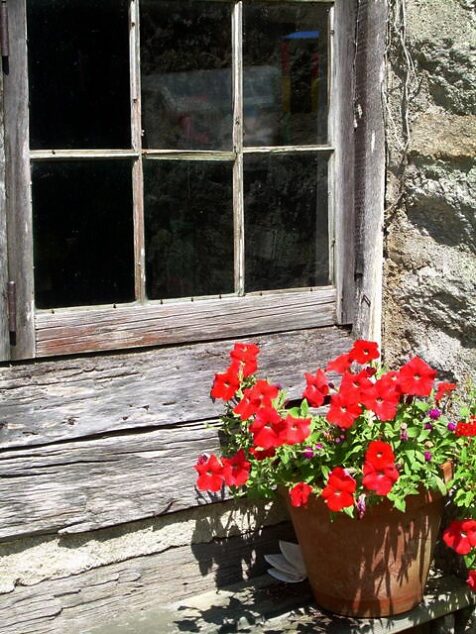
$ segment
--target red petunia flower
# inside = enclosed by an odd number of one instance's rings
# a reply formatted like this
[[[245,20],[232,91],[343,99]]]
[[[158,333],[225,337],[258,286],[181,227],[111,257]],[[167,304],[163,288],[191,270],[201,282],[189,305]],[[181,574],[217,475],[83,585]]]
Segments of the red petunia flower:
[[[356,488],[356,482],[353,477],[347,474],[343,467],[336,467],[330,474],[326,485],[321,494],[330,510],[338,512],[344,508],[349,507],[354,505],[354,495]]]
[[[408,395],[421,396],[425,397],[430,395],[437,372],[430,367],[425,361],[418,357],[414,357],[399,370],[398,381],[402,392]]]
[[[378,495],[384,496],[388,494],[397,480],[399,479],[399,473],[394,464],[390,464],[378,470],[371,462],[365,462],[363,469],[363,485],[369,490],[373,491]]]
[[[456,389],[457,385],[454,383],[442,382],[437,385],[437,389],[435,399],[437,403]]]
[[[447,546],[451,548],[461,555],[467,555],[476,545],[476,520],[472,519],[465,519],[461,520],[454,520],[444,532],[443,535],[443,540]]]
[[[359,392],[356,390],[342,390],[338,393],[331,396],[330,406],[325,419],[330,423],[345,429],[351,427],[358,416],[362,413],[362,409],[358,402],[359,396]]]
[[[349,354],[342,354],[329,362],[326,367],[326,372],[332,372],[332,371],[337,373],[342,374],[348,370],[352,364],[352,360]]]
[[[302,482],[296,484],[293,488],[289,490],[289,494],[292,506],[297,507],[305,506],[307,504],[309,497],[312,492],[312,487],[306,483]]]
[[[256,358],[259,353],[259,349],[258,345],[251,343],[235,343],[234,347],[230,354],[231,359],[239,364],[239,369],[242,371],[243,377],[247,377],[255,373],[257,369],[257,360]]]
[[[377,469],[383,469],[390,465],[395,465],[395,456],[393,451],[391,445],[383,441],[376,440],[371,442],[370,442],[365,455],[365,462],[370,463]]]
[[[239,415],[242,420],[247,420],[253,416],[261,407],[271,407],[273,399],[277,397],[279,390],[277,387],[270,384],[265,380],[259,380],[254,386],[245,390],[241,401],[237,404],[233,410],[235,414]]]
[[[275,448],[273,447],[272,447],[268,449],[262,449],[254,447],[253,447],[249,449],[250,456],[251,454],[256,460],[260,461],[266,458],[273,457],[275,456],[276,452]]]
[[[352,372],[347,372],[343,375],[340,387],[340,391],[344,391],[348,389],[362,390],[370,388],[374,385],[371,380],[370,382],[368,371],[363,370],[356,374],[350,373]]]
[[[223,463],[216,455],[213,454],[207,458],[208,457],[200,457],[195,465],[195,469],[199,475],[197,479],[197,487],[199,490],[216,492],[220,490],[223,484],[228,477],[231,470],[230,466]]]
[[[269,449],[283,445],[283,432],[285,428],[285,421],[273,407],[264,407],[258,410],[254,421],[250,424],[249,429],[253,435],[254,445],[263,449]]]
[[[472,437],[476,436],[476,417],[472,416],[468,422],[461,421],[457,423],[455,432],[458,437]]]
[[[468,576],[466,580],[466,582],[471,589],[476,591],[476,569],[473,569],[468,571]]]
[[[281,434],[281,439],[284,444],[288,444],[290,445],[302,443],[307,439],[310,434],[310,429],[311,419],[309,418],[304,419],[300,418],[296,418],[288,415],[284,422],[285,426]]]
[[[325,398],[329,392],[329,388],[326,375],[322,369],[318,369],[315,374],[305,373],[306,383],[307,383],[306,388],[303,394],[303,398],[306,398],[309,403],[312,407],[320,407],[324,402]]]
[[[386,380],[378,380],[368,388],[361,391],[361,401],[363,405],[375,413],[378,419],[382,421],[388,421],[394,419],[396,415],[400,399],[400,395],[393,382]]]
[[[229,368],[223,373],[218,373],[215,375],[213,385],[210,393],[211,399],[223,399],[224,401],[228,401],[233,398],[240,385],[240,381],[238,375],[238,366],[235,364],[231,364]]]
[[[249,461],[247,461],[244,450],[240,449],[235,455],[230,458],[223,458],[222,460],[225,467],[230,467],[224,471],[224,481],[227,486],[234,486],[238,487],[244,485],[248,480],[251,466]]]
[[[352,360],[360,364],[366,364],[373,360],[378,359],[380,355],[378,348],[378,344],[374,342],[362,340],[358,340],[354,342],[354,343],[349,355]]]

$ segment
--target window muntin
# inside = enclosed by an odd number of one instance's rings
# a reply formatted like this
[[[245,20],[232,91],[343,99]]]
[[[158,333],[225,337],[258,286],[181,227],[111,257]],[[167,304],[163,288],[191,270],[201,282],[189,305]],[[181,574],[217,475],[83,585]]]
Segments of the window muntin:
[[[84,133],[84,117],[79,116],[77,134],[61,147],[31,147],[32,172],[39,161],[72,158],[77,162],[130,156],[134,231],[115,251],[129,253],[133,238],[135,293],[130,301],[161,301],[184,297],[201,297],[323,285],[329,284],[329,250],[322,245],[328,234],[326,183],[318,181],[327,169],[331,146],[317,144],[326,135],[328,114],[327,59],[330,4],[291,1],[286,3],[217,2],[204,0],[143,0],[130,3],[128,21],[130,32],[130,126],[132,143],[120,149],[114,142],[106,149],[97,134],[97,145],[91,148]],[[320,190],[318,209],[294,187],[295,200],[282,190],[288,211],[274,214],[270,207],[277,199],[275,191],[265,196],[278,166],[303,165],[305,174],[314,173],[315,188]],[[91,24],[84,20],[79,0],[54,0],[49,18],[41,24],[60,24],[64,14],[69,15],[69,39],[84,42]],[[123,303],[129,295],[114,282],[108,285],[109,293],[90,293],[90,305]],[[71,293],[68,302],[65,294],[56,302],[38,296],[37,309],[85,305],[88,301]],[[180,192],[179,164],[198,175],[207,191],[189,196],[190,181],[184,173],[184,192]],[[124,2],[103,4],[103,14],[111,13],[119,33],[124,33]],[[40,289],[53,282],[42,280],[44,244],[35,244],[35,284]],[[228,176],[221,180],[223,192],[219,193],[212,176],[209,189],[203,175],[213,164]],[[273,243],[275,265],[263,276],[263,244]],[[89,64],[88,87],[99,85],[104,74],[104,65]],[[181,241],[185,252],[178,277],[168,273]],[[88,223],[76,224],[78,243],[87,243]],[[27,2],[29,18],[47,10],[33,0]],[[158,197],[154,192],[153,174],[160,175],[167,174]],[[275,166],[270,171],[250,168],[262,162]],[[257,145],[256,124],[258,120],[264,145]],[[88,51],[94,60],[98,33]],[[78,114],[84,97],[80,90],[75,107]],[[274,148],[290,156],[272,159]],[[315,194],[306,175],[306,187],[314,202]],[[34,225],[45,216],[33,209]],[[261,192],[259,210],[251,190]],[[182,209],[174,208],[169,196],[176,196]],[[35,126],[35,103],[33,99],[30,125]],[[118,209],[110,215],[122,217],[123,197]],[[34,226],[35,241],[46,232]],[[287,252],[299,243],[300,251],[293,256]],[[49,298],[59,297],[62,292],[50,289]],[[171,175],[175,173],[176,193],[171,190]],[[51,32],[51,39],[61,38],[61,30]],[[71,97],[72,85],[65,83],[65,93]],[[269,221],[254,223],[256,213]],[[301,214],[291,211],[292,206],[307,210]],[[304,253],[312,255],[312,263],[304,262]],[[115,44],[115,61],[119,62],[119,47]],[[53,77],[57,93],[60,74]],[[299,225],[289,231],[293,217]],[[232,206],[233,237],[229,225]],[[193,229],[190,218],[195,217],[198,225]],[[261,28],[263,44],[256,41]],[[87,142],[78,149],[78,138]],[[316,224],[309,216],[316,210]],[[327,168],[316,170],[317,162]],[[190,159],[200,162],[193,168]],[[105,77],[106,93],[110,77]],[[96,30],[101,34],[101,20]]]

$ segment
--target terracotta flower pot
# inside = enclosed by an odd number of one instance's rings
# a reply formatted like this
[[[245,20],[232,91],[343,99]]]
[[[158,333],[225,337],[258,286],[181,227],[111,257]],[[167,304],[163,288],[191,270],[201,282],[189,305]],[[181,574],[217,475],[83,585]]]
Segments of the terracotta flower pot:
[[[380,504],[369,508],[361,521],[339,513],[331,523],[329,511],[322,499],[312,496],[306,507],[292,508],[286,495],[287,503],[304,559],[309,579],[317,604],[324,609],[347,616],[376,617],[394,615],[413,609],[422,599],[443,512],[443,496],[434,492],[425,492],[407,498],[407,511],[403,513],[397,510],[386,500]]]

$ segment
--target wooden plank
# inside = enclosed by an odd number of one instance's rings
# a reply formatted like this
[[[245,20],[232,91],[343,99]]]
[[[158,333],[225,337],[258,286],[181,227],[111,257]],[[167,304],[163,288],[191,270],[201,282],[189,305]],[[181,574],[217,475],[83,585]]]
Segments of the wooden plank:
[[[55,579],[31,586],[18,587],[13,593],[3,596],[0,602],[0,631],[5,634],[92,634],[96,628],[107,625],[111,620],[127,614],[139,616],[154,605],[170,603],[217,587],[222,588],[246,578],[264,573],[267,567],[263,555],[276,551],[278,539],[293,539],[292,528],[287,524],[281,524],[237,537],[173,548],[164,552],[135,558],[65,578]],[[156,620],[151,631],[166,634]],[[116,634],[120,629],[112,631]]]
[[[8,302],[7,295],[8,273],[7,237],[6,210],[7,203],[6,199],[5,178],[5,156],[4,133],[4,114],[3,109],[0,109],[0,361],[10,359],[9,324]],[[3,75],[0,69],[0,94],[3,94]]]
[[[137,151],[129,149],[76,149],[66,150],[56,149],[50,149],[46,150],[31,150],[30,155],[31,159],[36,161],[47,160],[66,160],[85,159],[89,160],[94,159],[111,159],[134,158],[140,156]]]
[[[333,116],[330,143],[335,146],[333,183],[334,187],[335,220],[334,271],[337,294],[337,312],[338,322],[342,324],[353,323],[354,291],[354,120],[354,90],[353,71],[355,52],[356,0],[337,0],[334,9],[334,22],[335,26],[334,43],[335,58],[332,65],[331,94]]]
[[[146,298],[145,279],[145,239],[144,216],[144,188],[142,154],[140,154],[142,147],[142,117],[140,71],[140,50],[139,27],[140,12],[137,0],[131,0],[129,7],[129,30],[130,96],[131,118],[131,136],[133,148],[139,155],[132,168],[133,214],[134,238],[134,275],[135,297],[137,301],[144,302]]]
[[[125,348],[180,343],[192,340],[197,341],[210,340],[332,325],[336,323],[335,306],[335,289],[326,287],[316,291],[308,291],[268,294],[262,296],[226,297],[216,300],[187,301],[141,305],[62,310],[38,313],[36,319],[36,334],[37,356],[46,356],[110,350]]]
[[[149,160],[185,160],[214,161],[233,161],[237,155],[233,152],[221,151],[191,150],[173,150],[147,149],[142,151],[143,156]]]
[[[244,154],[254,154],[258,153],[275,154],[300,153],[312,152],[329,153],[333,152],[335,148],[329,145],[304,145],[298,146],[288,145],[286,146],[274,146],[258,147],[248,146],[243,148]]]
[[[217,431],[209,428],[205,423],[189,423],[169,428],[131,433],[122,433],[86,440],[13,450],[0,452],[0,540],[27,535],[56,532],[65,533],[88,531],[172,512],[222,499],[220,494],[201,494],[195,490],[195,472],[193,467],[199,454],[215,450],[218,445]]]
[[[96,634],[145,634],[156,631],[162,631],[174,634],[184,631],[196,631],[205,634],[216,634],[216,623],[221,623],[226,617],[227,631],[276,634],[280,632],[318,634],[383,634],[416,633],[413,628],[419,625],[432,622],[435,634],[455,634],[453,630],[434,627],[440,619],[451,621],[453,611],[463,609],[474,602],[474,597],[463,581],[451,575],[429,583],[423,602],[412,611],[394,617],[369,619],[346,617],[322,611],[310,601],[310,587],[305,583],[290,585],[278,584],[265,576],[221,590],[207,593],[166,604],[153,603],[149,608],[139,614],[125,610],[119,618],[106,625],[90,632]]]
[[[9,24],[10,40],[9,73],[4,75],[4,101],[7,219],[7,230],[8,242],[11,247],[8,252],[9,279],[15,281],[17,302],[16,321],[17,330],[16,339],[11,347],[11,357],[17,359],[33,357],[35,353],[34,318],[33,245],[30,191],[28,86],[27,81],[26,0],[13,0],[9,5]]]
[[[385,191],[385,170],[386,166],[385,145],[384,93],[387,15],[388,11],[387,1],[371,2],[362,2],[359,10],[358,43],[356,54],[356,104],[360,115],[357,121],[356,136],[356,204],[357,226],[356,251],[356,289],[354,331],[356,336],[379,341],[381,337],[383,270],[383,234]]]
[[[203,420],[218,416],[222,410],[220,402],[214,405],[209,397],[213,375],[227,366],[232,340],[210,343],[202,343],[174,348],[166,348],[122,354],[91,356],[73,359],[59,359],[4,367],[0,368],[0,448],[45,444],[61,440],[89,437],[101,433]],[[303,386],[303,373],[324,366],[330,358],[347,350],[351,339],[345,329],[325,328],[256,337],[251,338],[262,347],[259,359],[260,375],[280,383],[294,399],[301,394]]]
[[[243,29],[243,2],[237,2],[233,8],[232,24],[233,34],[233,145],[236,156],[233,168],[233,222],[234,244],[234,290],[237,295],[243,296],[245,291],[245,227],[243,177],[243,53],[242,39]]]

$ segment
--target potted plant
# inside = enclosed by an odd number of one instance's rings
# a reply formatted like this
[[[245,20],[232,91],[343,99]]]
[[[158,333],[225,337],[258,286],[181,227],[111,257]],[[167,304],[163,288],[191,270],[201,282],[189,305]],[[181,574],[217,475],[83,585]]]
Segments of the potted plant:
[[[220,420],[224,441],[221,455],[200,456],[196,464],[198,489],[216,492],[227,486],[236,495],[270,498],[281,492],[289,509],[317,603],[325,609],[352,616],[384,616],[408,611],[421,601],[440,524],[445,496],[452,490],[459,515],[443,533],[444,542],[466,558],[469,586],[476,588],[476,439],[476,398],[474,392],[460,411],[461,420],[451,417],[451,400],[456,384],[436,381],[436,371],[420,358],[414,357],[397,370],[389,371],[379,362],[378,344],[361,340],[355,342],[350,351],[331,361],[326,368],[305,374],[302,400],[290,403],[281,387],[256,377],[258,345],[237,343],[230,354],[231,363],[225,371],[215,375],[210,397],[225,401],[225,411]]]

